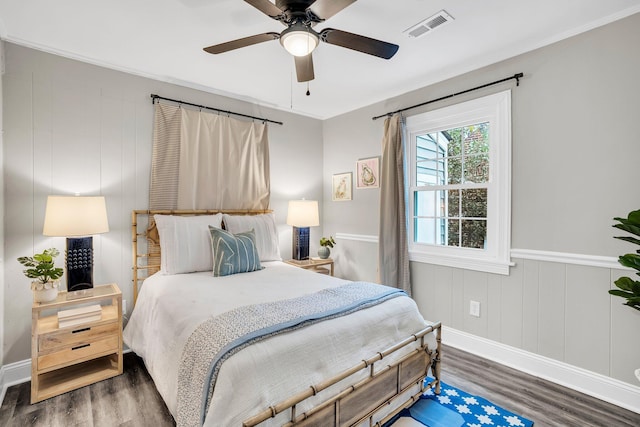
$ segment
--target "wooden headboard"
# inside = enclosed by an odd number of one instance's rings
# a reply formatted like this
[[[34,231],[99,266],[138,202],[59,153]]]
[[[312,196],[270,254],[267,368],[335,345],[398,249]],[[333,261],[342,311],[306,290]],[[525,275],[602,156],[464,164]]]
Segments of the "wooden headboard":
[[[253,210],[249,209],[237,210],[222,209],[218,210],[132,210],[132,244],[133,278],[134,305],[136,304],[140,283],[146,278],[160,270],[161,264],[161,249],[158,231],[153,216],[154,214],[185,216],[208,215],[214,215],[218,213],[234,215],[254,215],[270,213],[273,210]]]

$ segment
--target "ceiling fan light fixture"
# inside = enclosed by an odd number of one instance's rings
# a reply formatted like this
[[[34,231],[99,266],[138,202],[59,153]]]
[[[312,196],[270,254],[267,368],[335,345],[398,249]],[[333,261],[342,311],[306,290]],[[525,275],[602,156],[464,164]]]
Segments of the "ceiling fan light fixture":
[[[319,42],[319,37],[314,31],[301,25],[299,26],[294,25],[283,32],[280,37],[280,41],[285,50],[294,56],[305,56],[310,54],[317,46]]]

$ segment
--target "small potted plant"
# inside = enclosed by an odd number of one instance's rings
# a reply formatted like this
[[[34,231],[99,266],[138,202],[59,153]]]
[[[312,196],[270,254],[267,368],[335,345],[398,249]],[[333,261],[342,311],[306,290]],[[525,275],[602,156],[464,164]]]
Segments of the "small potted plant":
[[[336,243],[332,236],[329,236],[329,238],[322,237],[320,240],[320,248],[318,251],[318,256],[322,259],[327,259],[330,255],[330,248],[333,248]]]
[[[41,253],[33,255],[33,257],[18,257],[18,262],[28,268],[23,271],[24,275],[32,280],[31,287],[34,293],[34,302],[48,302],[56,299],[58,292],[59,280],[64,272],[62,268],[56,268],[54,264],[54,259],[59,255],[59,251],[54,248],[50,248]]]

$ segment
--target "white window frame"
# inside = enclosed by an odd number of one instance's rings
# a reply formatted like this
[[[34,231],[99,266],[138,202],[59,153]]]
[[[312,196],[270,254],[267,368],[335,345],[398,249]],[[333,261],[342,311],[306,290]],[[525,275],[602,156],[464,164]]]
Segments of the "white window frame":
[[[511,204],[511,91],[509,90],[473,100],[412,116],[406,118],[407,164],[407,223],[409,251],[410,260],[420,262],[507,275],[512,264],[510,258]],[[438,190],[439,186],[416,186],[416,136],[421,135],[489,121],[489,176],[487,202],[487,243],[483,250],[477,249],[434,245],[414,242],[414,192],[421,189]]]

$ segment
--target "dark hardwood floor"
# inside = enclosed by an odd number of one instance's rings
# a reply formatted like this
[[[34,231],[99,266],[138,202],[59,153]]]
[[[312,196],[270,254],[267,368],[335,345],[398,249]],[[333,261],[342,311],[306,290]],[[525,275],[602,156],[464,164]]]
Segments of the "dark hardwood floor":
[[[0,408],[0,426],[83,427],[114,427],[118,426],[135,427],[154,427],[175,426],[173,419],[157,391],[141,360],[131,352],[124,356],[125,371],[122,375],[30,406],[30,382],[10,387]],[[444,346],[442,381],[471,393],[479,395],[509,410],[534,421],[535,427],[552,426],[590,426],[607,427],[640,426],[640,415],[593,398],[450,347]]]

